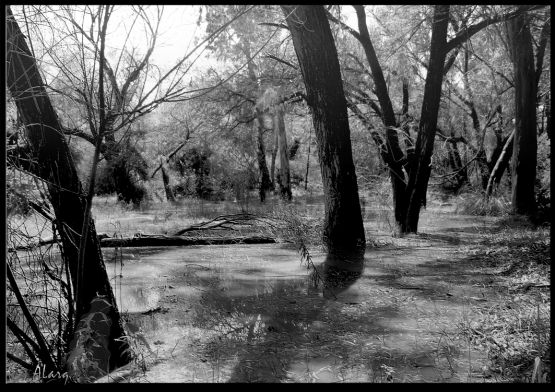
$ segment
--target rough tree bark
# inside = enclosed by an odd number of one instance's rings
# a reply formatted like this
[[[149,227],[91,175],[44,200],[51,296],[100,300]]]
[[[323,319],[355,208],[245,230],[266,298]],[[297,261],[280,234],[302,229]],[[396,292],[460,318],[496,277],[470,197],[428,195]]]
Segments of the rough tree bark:
[[[307,158],[305,176],[305,182],[304,189],[307,190],[308,186],[308,179],[310,164],[311,143],[311,136],[312,128],[309,129],[309,134],[307,146],[308,146],[307,153]]]
[[[430,57],[424,91],[423,102],[415,151],[415,158],[410,166],[409,177],[406,194],[407,198],[407,206],[406,218],[402,223],[402,232],[417,232],[420,209],[425,198],[431,169],[431,159],[436,131],[443,77],[443,71],[446,55],[446,42],[449,13],[449,5],[436,5],[434,9],[433,23],[430,48]]]
[[[514,213],[529,215],[535,214],[536,204],[534,188],[536,176],[537,150],[536,119],[536,79],[532,77],[535,73],[532,40],[527,14],[523,12],[517,17],[507,22],[507,29],[511,59],[513,63],[515,88],[515,132],[513,145],[512,164],[512,208]]]
[[[48,96],[35,61],[9,7],[7,7],[6,32],[6,56],[7,84],[26,129],[26,134],[34,163],[33,172],[48,184],[49,197],[56,217],[57,227],[62,243],[64,257],[68,262],[72,282],[75,287],[78,277],[78,236],[83,226],[85,206],[81,184],[59,121]],[[100,296],[110,304],[107,314],[111,322],[108,339],[108,347],[111,355],[109,360],[110,370],[126,363],[131,359],[125,351],[128,347],[126,343],[115,340],[125,336],[119,313],[105,267],[93,220],[91,219],[88,232],[84,268],[84,274],[87,278],[80,286],[81,303],[86,304],[85,308],[77,309],[76,321],[85,317],[93,300]]]
[[[301,70],[307,93],[307,101],[311,109],[317,143],[319,159],[323,182],[325,207],[325,217],[323,238],[329,253],[338,258],[359,258],[365,253],[365,236],[361,213],[355,169],[353,161],[346,102],[341,77],[338,58],[330,27],[323,7],[302,5],[294,6],[286,5],[281,7],[286,17]]]

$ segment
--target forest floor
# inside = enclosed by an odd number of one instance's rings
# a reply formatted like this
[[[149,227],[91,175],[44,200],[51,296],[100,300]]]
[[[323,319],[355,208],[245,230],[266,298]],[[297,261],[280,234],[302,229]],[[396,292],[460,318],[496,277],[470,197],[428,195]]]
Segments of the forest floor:
[[[137,356],[136,361],[101,381],[124,382],[493,382],[550,380],[550,246],[549,227],[533,227],[516,219],[457,215],[453,203],[432,201],[421,217],[419,234],[399,237],[390,232],[391,212],[369,203],[365,209],[365,225],[368,244],[362,272],[329,295],[302,261],[294,243],[150,248],[105,249],[105,259]],[[199,220],[222,213],[221,206],[204,204],[202,212],[197,206],[161,212],[146,211],[122,215],[103,212],[97,222],[98,232],[117,222],[119,231],[131,236],[139,227],[144,232],[152,232],[151,223],[161,232],[170,232],[185,223],[174,215],[195,216]],[[299,216],[318,216],[323,210],[322,202],[306,200],[293,207]],[[318,247],[309,248],[313,264],[321,273],[326,255]],[[257,211],[253,204],[248,212]]]
[[[257,203],[205,202],[189,199],[173,205],[157,204],[134,211],[117,204],[114,197],[95,199],[93,210],[97,231],[113,237],[135,237],[147,234],[171,234],[183,228],[222,215],[248,212],[257,216],[272,216],[290,222],[284,227],[274,227],[267,221],[241,222],[230,229],[207,230],[186,235],[238,236],[257,234],[278,237],[277,244],[104,248],[104,259],[136,358],[132,363],[107,376],[98,382],[513,382],[550,382],[550,226],[533,226],[517,218],[460,215],[457,211],[457,200],[431,196],[421,215],[418,235],[397,236],[392,232],[392,212],[379,197],[366,196],[363,209],[367,246],[363,267],[337,277],[342,283],[330,286],[326,271],[326,255],[318,244],[323,214],[322,198],[304,195],[288,206],[272,199],[264,205]],[[299,238],[307,247],[310,259],[299,254]]]

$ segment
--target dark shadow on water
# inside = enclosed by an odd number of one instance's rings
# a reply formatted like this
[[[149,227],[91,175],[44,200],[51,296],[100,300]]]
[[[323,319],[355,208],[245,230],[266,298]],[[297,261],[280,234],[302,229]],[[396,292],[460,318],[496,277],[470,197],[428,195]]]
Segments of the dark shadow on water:
[[[192,326],[210,332],[212,336],[203,346],[202,354],[215,369],[214,381],[241,382],[278,382],[302,378],[305,367],[331,365],[326,358],[312,358],[313,350],[322,346],[320,339],[329,339],[335,332],[329,329],[331,321],[324,311],[331,304],[341,307],[350,305],[333,300],[341,293],[351,287],[363,273],[364,263],[362,259],[349,262],[330,256],[316,266],[322,278],[316,286],[312,278],[313,271],[303,276],[293,275],[277,279],[266,276],[246,276],[242,273],[251,269],[233,270],[214,268],[208,271],[196,271],[188,276],[188,283],[203,290],[199,301],[190,304]],[[372,315],[361,315],[361,327],[365,333],[382,334],[385,329],[376,322],[376,313],[386,317],[394,317],[396,309],[376,307]],[[338,357],[348,358],[353,346],[332,339]],[[221,376],[217,374],[219,366],[236,357],[236,362],[230,373]],[[331,372],[329,381],[338,381]],[[339,323],[352,323],[347,320],[340,320]],[[333,319],[334,325],[339,321]]]
[[[325,261],[311,273],[313,282],[318,286],[318,279],[322,280],[323,285],[322,290],[324,298],[331,299],[336,299],[339,294],[345,291],[350,287],[361,277],[364,270],[364,255],[354,255],[339,257],[337,255],[327,254]]]
[[[228,259],[224,265],[215,252],[210,258],[195,259],[191,256],[179,256],[165,248],[142,249],[137,253],[165,257],[164,252],[178,259],[172,270],[164,271],[171,277],[180,277],[172,283],[172,291],[188,285],[202,293],[195,302],[188,302],[186,324],[172,318],[169,322],[184,328],[191,326],[207,332],[200,347],[204,358],[216,369],[225,364],[233,364],[225,374],[217,374],[212,381],[243,382],[279,382],[303,379],[303,369],[334,367],[352,355],[370,355],[369,349],[348,344],[342,338],[344,331],[356,331],[368,336],[379,336],[385,334],[407,333],[403,326],[386,325],[381,321],[399,318],[398,304],[372,303],[372,298],[365,298],[366,312],[351,312],[348,319],[340,314],[352,304],[341,299],[361,290],[356,284],[364,273],[373,277],[372,285],[396,289],[398,293],[409,293],[427,300],[439,296],[449,302],[466,304],[469,300],[456,294],[448,297],[442,279],[460,277],[460,285],[480,271],[468,271],[469,265],[466,260],[455,263],[451,260],[441,261],[430,255],[430,261],[411,265],[413,275],[421,280],[416,283],[404,281],[403,276],[376,263],[370,249],[367,253],[368,259],[357,257],[348,259],[329,255],[312,270],[302,276],[296,271],[284,269],[265,275],[266,266],[260,269],[257,265],[230,265]],[[283,245],[273,245],[269,267],[294,266],[291,253],[275,254]],[[379,374],[379,364],[394,364],[400,354],[363,363],[369,374]],[[151,330],[160,328],[159,322],[166,316],[159,313],[152,316]],[[131,293],[145,303],[150,300],[145,290]],[[340,381],[330,373],[328,382]],[[426,290],[415,290],[408,286],[422,286]],[[133,249],[127,249],[126,254],[133,253]]]

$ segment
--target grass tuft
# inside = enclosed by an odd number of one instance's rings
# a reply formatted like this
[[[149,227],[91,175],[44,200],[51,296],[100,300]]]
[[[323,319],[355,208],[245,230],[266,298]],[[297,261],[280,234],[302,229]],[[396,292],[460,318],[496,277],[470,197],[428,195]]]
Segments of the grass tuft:
[[[510,202],[504,195],[493,195],[486,199],[483,194],[473,192],[471,193],[465,193],[460,195],[455,199],[457,205],[455,213],[467,215],[490,216],[506,216],[510,211]]]

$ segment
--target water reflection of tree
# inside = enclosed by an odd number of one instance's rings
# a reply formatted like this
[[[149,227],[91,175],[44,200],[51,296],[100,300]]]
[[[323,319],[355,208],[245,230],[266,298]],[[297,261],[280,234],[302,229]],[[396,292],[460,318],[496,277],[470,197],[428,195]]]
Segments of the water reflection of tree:
[[[312,329],[314,322],[320,321],[322,310],[326,308],[328,300],[336,299],[339,294],[351,286],[362,275],[363,263],[342,263],[328,258],[316,270],[312,270],[307,279],[291,278],[287,279],[238,279],[230,274],[219,273],[210,277],[196,278],[196,283],[209,288],[195,307],[193,326],[212,331],[216,334],[205,346],[204,354],[219,368],[223,362],[238,359],[228,379],[229,382],[257,381],[272,382],[282,381],[288,378],[287,371],[293,361],[299,358],[303,347],[309,349],[319,337]],[[232,286],[245,288],[239,293],[229,291]],[[312,279],[317,272],[322,279]]]

